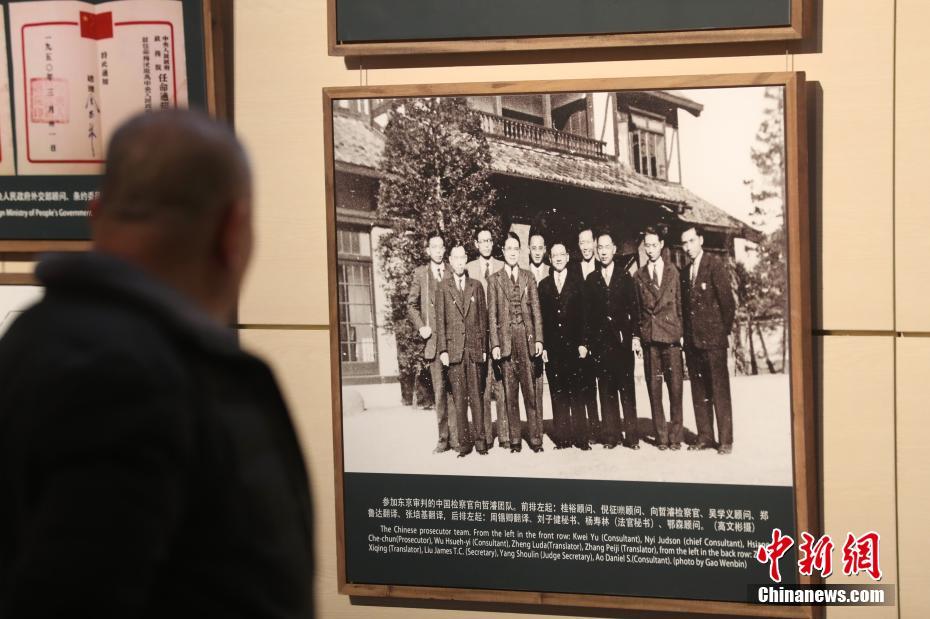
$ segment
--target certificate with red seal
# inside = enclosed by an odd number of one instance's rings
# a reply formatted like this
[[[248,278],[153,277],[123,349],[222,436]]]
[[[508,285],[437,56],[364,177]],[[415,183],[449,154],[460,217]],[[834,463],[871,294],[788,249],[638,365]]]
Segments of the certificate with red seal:
[[[13,72],[13,94],[17,142],[17,168],[19,174],[100,174],[103,169],[106,142],[120,123],[137,112],[187,106],[187,84],[182,5],[178,0],[121,0],[96,4],[64,0],[14,3],[10,5],[10,31]]]

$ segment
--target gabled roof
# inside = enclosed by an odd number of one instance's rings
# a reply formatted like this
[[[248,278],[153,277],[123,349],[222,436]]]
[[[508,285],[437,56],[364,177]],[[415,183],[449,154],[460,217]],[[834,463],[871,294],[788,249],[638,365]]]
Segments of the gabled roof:
[[[580,187],[611,194],[647,200],[662,204],[675,210],[681,221],[714,227],[734,229],[747,238],[758,237],[758,231],[682,186],[636,173],[615,160],[599,160],[511,142],[488,135],[493,171],[500,174]],[[381,167],[381,155],[384,145],[384,137],[378,128],[372,127],[364,117],[349,113],[336,112],[333,116],[334,130],[334,153],[337,170],[340,165],[365,168],[378,172]]]

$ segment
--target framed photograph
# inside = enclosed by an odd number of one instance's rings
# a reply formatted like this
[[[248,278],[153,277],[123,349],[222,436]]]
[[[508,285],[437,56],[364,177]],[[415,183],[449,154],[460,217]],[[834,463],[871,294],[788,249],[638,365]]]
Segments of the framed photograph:
[[[324,90],[334,443],[340,591],[350,595],[805,617],[817,615],[813,608],[757,606],[748,602],[750,586],[771,583],[769,568],[756,554],[777,529],[794,536],[818,530],[817,470],[812,402],[804,75],[797,73],[334,88]],[[783,556],[781,583],[813,583],[813,577],[798,575],[794,548]]]
[[[89,202],[94,198],[106,155],[105,146],[114,129],[130,116],[141,111],[191,106],[213,111],[215,87],[213,66],[211,0],[116,0],[43,2],[31,0],[14,2],[0,1],[3,46],[0,52],[0,236],[0,249],[7,251],[38,251],[63,248],[63,242],[87,241],[89,234]]]
[[[800,40],[805,36],[812,13],[812,0],[587,0],[581,5],[560,0],[403,0],[327,0],[329,54],[349,56],[502,51],[780,41]]]

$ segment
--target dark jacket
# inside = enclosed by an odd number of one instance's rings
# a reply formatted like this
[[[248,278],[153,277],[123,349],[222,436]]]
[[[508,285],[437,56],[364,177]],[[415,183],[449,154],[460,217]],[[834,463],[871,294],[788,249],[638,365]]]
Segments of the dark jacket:
[[[632,278],[615,261],[609,288],[605,283],[602,269],[591,272],[585,281],[585,332],[586,346],[594,357],[599,357],[603,352],[614,349],[630,350],[633,337],[639,337],[638,312]]]
[[[540,282],[538,290],[543,323],[543,331],[547,354],[550,360],[574,360],[578,358],[578,347],[584,343],[584,283],[578,272],[567,269],[566,277],[560,294],[555,283],[555,270],[552,269],[549,276]]]
[[[451,364],[460,363],[463,359],[465,350],[468,350],[473,361],[481,362],[486,353],[487,313],[484,288],[479,282],[466,276],[464,294],[458,289],[454,277],[445,278],[439,289],[439,298],[437,302],[437,353],[448,352]]]
[[[683,336],[683,321],[679,272],[675,265],[663,260],[663,273],[658,289],[649,276],[648,264],[640,268],[634,277],[639,313],[639,328],[643,343],[655,343],[678,344]]]
[[[704,350],[727,348],[735,313],[735,303],[728,266],[719,258],[704,251],[699,264],[699,269],[693,284],[690,280],[690,268],[683,268],[681,275],[681,282],[684,318],[685,346]]]
[[[183,298],[127,264],[97,253],[49,258],[36,271],[47,290],[43,300],[20,315],[0,343],[0,617],[311,617],[313,572],[309,489],[302,456],[285,404],[267,365],[241,350],[232,332],[219,327]]]
[[[509,295],[509,289],[513,284],[506,267],[490,276],[488,297],[489,329],[490,348],[501,347],[501,357],[510,357],[512,343],[511,310]],[[543,329],[536,282],[532,274],[527,269],[519,268],[518,281],[521,296],[520,300],[521,310],[530,355],[534,354],[535,342],[543,343]]]
[[[424,342],[423,354],[425,359],[432,360],[437,356],[436,319],[435,314],[439,288],[440,284],[433,275],[430,264],[416,267],[409,291],[407,300],[408,316],[417,331],[424,326],[429,326],[433,332]],[[449,279],[451,270],[448,264],[443,263],[443,280]]]

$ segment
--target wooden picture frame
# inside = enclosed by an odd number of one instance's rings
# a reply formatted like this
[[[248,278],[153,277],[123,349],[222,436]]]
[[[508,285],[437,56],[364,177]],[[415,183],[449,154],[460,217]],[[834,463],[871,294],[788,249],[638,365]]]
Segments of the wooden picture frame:
[[[784,95],[785,183],[784,223],[786,235],[787,284],[790,363],[783,369],[790,379],[790,454],[784,457],[790,461],[795,532],[807,531],[816,535],[820,528],[818,471],[813,390],[810,274],[810,238],[808,208],[808,164],[805,78],[802,72],[600,79],[325,88],[323,92],[327,227],[330,301],[332,401],[338,591],[342,594],[386,600],[410,599],[464,602],[479,610],[486,603],[550,607],[600,608],[690,613],[805,618],[822,617],[822,607],[766,606],[737,601],[717,601],[626,595],[581,594],[556,591],[434,586],[406,582],[386,583],[353,582],[347,574],[347,512],[345,426],[343,390],[351,376],[343,372],[344,349],[340,334],[339,277],[337,265],[344,254],[337,236],[337,218],[347,222],[345,208],[337,212],[336,163],[334,149],[341,136],[334,136],[334,106],[340,101],[453,96],[495,97],[515,95],[704,89],[725,89],[745,87],[782,87]],[[340,162],[339,169],[366,175],[357,162]],[[798,576],[798,584],[819,584],[817,576]],[[772,531],[760,529],[756,537],[767,538]],[[785,561],[783,570],[797,571],[795,565]]]
[[[734,27],[684,29],[659,32],[633,32],[610,34],[551,35],[546,32],[534,32],[532,36],[515,36],[491,38],[428,38],[409,40],[340,41],[337,25],[337,0],[327,0],[327,33],[329,54],[336,56],[382,56],[444,53],[449,54],[485,52],[506,52],[543,50],[666,46],[800,41],[811,32],[814,0],[790,0],[790,23],[763,27]]]
[[[232,122],[232,116],[231,74],[231,42],[232,32],[226,32],[226,26],[231,25],[232,5],[230,0],[193,0],[200,8],[195,11],[202,26],[203,50],[202,48],[203,68],[204,100],[196,103],[212,116]],[[75,234],[69,239],[62,235],[45,233],[34,238],[24,238],[18,234],[0,235],[0,252],[34,254],[46,252],[58,252],[85,251],[91,247],[90,241]]]

